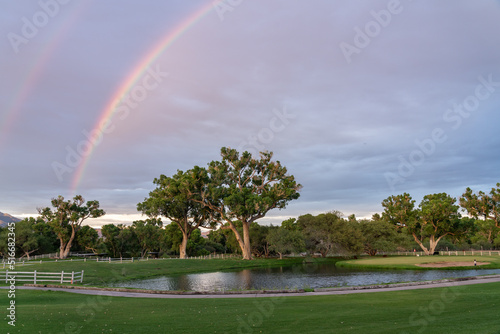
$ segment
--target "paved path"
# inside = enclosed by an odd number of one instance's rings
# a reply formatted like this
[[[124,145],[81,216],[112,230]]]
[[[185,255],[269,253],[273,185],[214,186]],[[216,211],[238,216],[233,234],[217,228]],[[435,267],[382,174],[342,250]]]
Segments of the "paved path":
[[[306,296],[337,295],[359,293],[366,293],[410,290],[432,288],[451,287],[485,283],[500,282],[500,275],[496,275],[491,277],[479,277],[472,279],[447,282],[437,282],[423,284],[421,283],[411,283],[387,285],[381,286],[344,288],[341,290],[295,293],[262,293],[240,294],[196,294],[192,295],[184,294],[169,294],[153,293],[131,292],[100,290],[90,290],[53,287],[40,287],[18,286],[15,289],[40,290],[59,291],[89,295],[98,295],[116,297],[156,298],[248,298],[271,297]],[[6,289],[9,287],[0,287],[0,289]]]

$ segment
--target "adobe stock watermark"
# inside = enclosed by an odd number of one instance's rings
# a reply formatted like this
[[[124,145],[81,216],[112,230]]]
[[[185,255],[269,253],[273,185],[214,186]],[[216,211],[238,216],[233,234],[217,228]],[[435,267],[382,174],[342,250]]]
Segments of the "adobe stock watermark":
[[[214,0],[212,4],[214,9],[216,12],[218,16],[221,21],[224,21],[224,16],[226,12],[232,12],[233,10],[244,2],[244,0]]]
[[[80,304],[76,309],[76,315],[84,319],[84,323],[88,326],[93,322],[97,315],[101,314],[112,301],[112,297],[104,295],[94,295],[92,296],[88,296],[85,301]],[[60,334],[77,334],[81,333],[85,326],[80,326],[74,321],[70,321],[65,324],[64,329]],[[111,270],[114,279],[110,281],[111,284],[115,282],[120,282],[125,274],[124,269],[122,269],[122,276],[119,275],[116,269]],[[107,263],[102,265],[108,265]]]
[[[7,270],[6,275],[6,281],[9,285],[8,295],[9,301],[7,309],[7,313],[8,325],[15,327],[16,319],[16,279],[15,275],[9,274]],[[7,243],[7,264],[9,270],[15,271],[15,264],[16,266],[15,258],[16,254],[15,245],[16,241],[15,226],[15,222],[10,222],[7,227],[8,231],[7,238],[8,238]]]
[[[63,182],[65,174],[70,174],[82,163],[84,158],[91,153],[93,149],[102,143],[105,134],[109,134],[113,132],[116,127],[114,123],[116,119],[123,121],[129,116],[131,110],[133,110],[143,101],[148,97],[149,93],[156,89],[169,74],[160,70],[159,65],[156,65],[156,69],[148,68],[140,81],[131,89],[129,94],[123,97],[117,102],[113,112],[113,118],[103,120],[99,126],[89,132],[86,128],[81,132],[84,138],[74,148],[70,146],[66,146],[66,156],[63,162],[57,161],[53,161],[51,166],[59,182]]]
[[[249,135],[246,140],[241,142],[238,147],[238,151],[241,152],[247,151],[254,156],[259,156],[259,152],[266,151],[266,145],[270,144],[274,139],[276,134],[285,130],[292,120],[296,118],[295,114],[287,112],[286,105],[281,110],[277,109],[273,109],[273,116],[269,121],[268,126],[262,128],[255,134]]]
[[[386,9],[382,9],[377,11],[371,9],[370,14],[373,19],[367,22],[363,27],[355,26],[353,29],[355,34],[351,45],[343,40],[339,45],[341,52],[349,65],[352,61],[352,56],[355,54],[360,54],[362,50],[369,46],[372,40],[380,35],[384,28],[388,27],[392,21],[394,16],[400,14],[403,10],[403,6],[399,0],[391,0],[386,4]]]
[[[24,16],[20,19],[22,24],[19,33],[14,32],[10,32],[7,34],[7,38],[14,52],[18,55],[20,46],[28,44],[30,40],[36,37],[41,29],[45,27],[51,20],[59,14],[62,6],[68,4],[72,0],[41,0],[37,2],[41,10],[39,10],[29,17]]]
[[[430,136],[421,140],[415,139],[416,148],[406,157],[402,155],[398,156],[399,164],[397,168],[397,172],[385,172],[384,176],[388,185],[392,191],[395,191],[395,186],[403,183],[414,174],[415,170],[425,162],[427,158],[434,154],[438,145],[444,143],[448,138],[445,129],[437,127],[431,131]],[[463,120],[470,117],[472,112],[477,111],[482,102],[490,98],[493,93],[497,92],[498,87],[500,87],[500,81],[494,81],[492,73],[486,79],[483,75],[478,77],[478,82],[473,93],[464,98],[460,104],[454,103],[452,107],[446,110],[443,115],[443,121],[446,123],[451,123],[451,130],[458,130],[463,123]]]
[[[439,316],[444,312],[447,306],[456,300],[461,293],[452,287],[448,287],[441,290],[443,291],[434,299],[429,303],[427,307],[422,306],[416,311],[411,314],[408,320],[408,323],[411,328],[416,328],[410,332],[412,333],[421,333],[425,332],[429,325],[434,321],[439,320]],[[408,334],[408,332],[404,331],[400,334]]]
[[[257,328],[264,323],[264,321],[270,318],[274,313],[276,306],[282,303],[285,299],[285,297],[281,296],[280,297],[264,298],[256,298],[257,300],[253,301],[253,305],[255,306],[255,310],[244,317],[237,316],[238,327],[236,332],[239,334],[250,334],[255,332],[260,333],[261,331]]]

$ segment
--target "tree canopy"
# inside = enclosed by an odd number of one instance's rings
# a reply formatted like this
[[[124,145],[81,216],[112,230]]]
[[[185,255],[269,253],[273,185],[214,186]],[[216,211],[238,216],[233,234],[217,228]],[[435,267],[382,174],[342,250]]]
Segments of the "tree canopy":
[[[198,167],[193,168],[190,172],[192,176],[191,179],[190,192],[194,199],[218,214],[222,222],[227,223],[227,228],[232,230],[242,251],[243,259],[251,259],[250,224],[266,215],[271,209],[284,209],[290,200],[298,199],[301,185],[296,182],[293,176],[287,174],[287,169],[278,161],[271,161],[273,153],[269,152],[261,152],[259,159],[255,158],[248,152],[244,152],[240,155],[236,150],[223,147],[221,151],[222,161],[211,161],[207,169]],[[243,235],[237,229],[236,222],[241,222]]]
[[[438,243],[441,239],[447,235],[459,233],[460,229],[458,207],[455,203],[456,199],[445,193],[425,195],[417,210],[414,206],[414,201],[408,193],[403,194],[389,197],[382,202],[384,209],[383,217],[388,221],[400,228],[404,228],[408,233],[412,235],[415,241],[422,249],[427,254],[433,254]],[[429,238],[429,248],[426,247],[423,242],[425,238]]]
[[[468,187],[462,196],[459,201],[461,206],[472,216],[476,218],[482,217],[484,220],[490,219],[495,222],[496,227],[500,227],[500,183],[496,183],[496,188],[492,188],[489,194],[487,194],[481,191],[477,194],[473,192],[471,188]]]
[[[99,201],[86,201],[81,195],[77,195],[71,200],[65,201],[63,196],[52,199],[51,203],[54,210],[49,207],[42,208],[38,208],[38,211],[41,216],[53,229],[57,235],[60,242],[60,258],[66,258],[69,253],[77,231],[81,228],[83,221],[89,218],[97,218],[104,215],[105,211],[99,208]]]
[[[180,258],[185,258],[187,244],[192,232],[200,227],[214,227],[217,218],[217,213],[209,209],[202,201],[199,195],[190,192],[189,186],[194,183],[193,174],[189,172],[178,171],[174,176],[170,177],[163,175],[153,181],[157,186],[142,203],[137,204],[137,209],[152,218],[160,216],[164,217],[177,224],[182,233],[183,237],[180,247]]]

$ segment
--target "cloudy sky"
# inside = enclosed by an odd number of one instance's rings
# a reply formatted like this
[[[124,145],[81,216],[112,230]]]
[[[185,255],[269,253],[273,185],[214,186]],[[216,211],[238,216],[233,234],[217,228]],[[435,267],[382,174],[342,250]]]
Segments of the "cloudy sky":
[[[365,218],[380,210],[383,198],[407,191],[419,202],[424,194],[443,192],[459,197],[467,186],[487,191],[500,181],[500,134],[500,0],[459,1],[455,0],[431,1],[228,0],[222,1],[147,0],[71,1],[61,0],[17,1],[0,0],[0,211],[21,217],[36,214],[36,207],[49,206],[51,198],[62,195],[68,198],[81,193],[87,200],[98,200],[108,215],[90,225],[129,222],[140,217],[135,208],[154,187],[152,181],[161,174],[167,175],[218,159],[223,145],[253,152],[269,150],[303,186],[300,198],[281,211],[271,212],[261,223],[279,223],[283,218],[335,210]]]

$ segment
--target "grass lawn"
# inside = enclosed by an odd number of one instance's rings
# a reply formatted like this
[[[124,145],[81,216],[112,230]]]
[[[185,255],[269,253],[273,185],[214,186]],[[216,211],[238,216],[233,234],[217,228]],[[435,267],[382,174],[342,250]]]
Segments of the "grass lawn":
[[[380,292],[345,295],[267,298],[205,299],[156,299],[88,296],[63,292],[16,290],[16,327],[9,326],[6,316],[7,290],[1,290],[0,333],[121,333],[304,333],[465,333],[500,333],[500,324],[498,320],[498,307],[500,303],[500,282],[476,285],[391,292]]]
[[[182,259],[172,259],[141,261],[124,263],[114,262],[109,263],[105,262],[87,261],[62,262],[46,261],[41,263],[37,262],[26,266],[19,265],[15,266],[17,271],[30,271],[59,272],[63,271],[67,272],[84,270],[84,277],[83,284],[93,286],[104,286],[108,283],[113,283],[135,279],[148,278],[156,276],[169,276],[192,273],[213,272],[224,270],[233,270],[256,267],[271,267],[284,266],[302,263],[303,258],[288,258],[283,260],[275,259],[255,259],[251,261],[235,259]],[[329,258],[324,259],[313,259],[318,263],[335,263],[339,259]],[[0,285],[6,285],[5,282],[0,282]]]
[[[336,266],[348,268],[385,269],[417,269],[421,270],[430,268],[417,267],[416,264],[421,264],[435,262],[469,262],[473,264],[475,258],[479,262],[489,262],[490,264],[478,266],[477,269],[500,269],[500,256],[418,256],[400,256],[398,257],[370,257],[354,260],[341,261],[336,263]],[[469,269],[472,267],[454,267],[453,269],[467,268]],[[446,270],[450,268],[442,268]],[[436,267],[431,269],[436,270]]]

